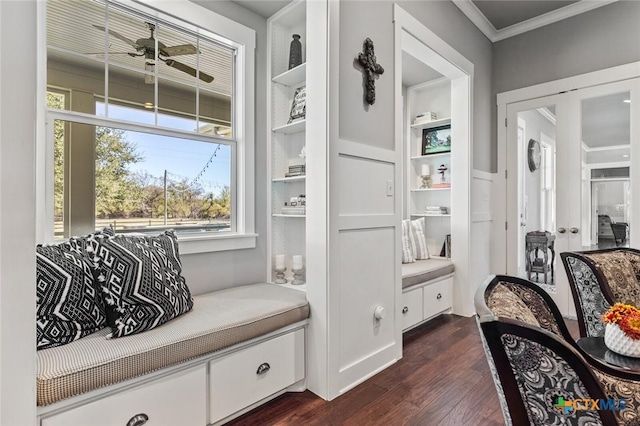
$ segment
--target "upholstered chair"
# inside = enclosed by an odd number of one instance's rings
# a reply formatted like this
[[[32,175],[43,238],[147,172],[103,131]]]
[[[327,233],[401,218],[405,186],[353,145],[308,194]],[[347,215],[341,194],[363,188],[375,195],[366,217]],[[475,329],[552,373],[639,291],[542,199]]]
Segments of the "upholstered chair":
[[[611,305],[618,302],[640,306],[640,251],[629,248],[614,248],[608,249],[579,252],[565,252],[560,255],[567,274],[576,308],[578,323],[581,336],[604,336],[604,326],[600,318]]]
[[[612,411],[602,411],[558,409],[557,405],[580,399],[608,399],[588,364],[574,348],[556,335],[538,327],[526,325],[522,322],[489,316],[479,315],[479,326],[486,341],[487,349],[495,364],[495,373],[498,378],[506,403],[503,407],[506,425],[559,425],[563,424],[582,425],[600,425],[611,426],[620,424]]]
[[[513,276],[489,276],[476,293],[474,301],[481,338],[501,404],[506,424],[520,425],[529,424],[599,424],[640,425],[640,375],[605,364],[591,357],[578,346],[570,334],[556,304],[544,290],[534,283]],[[625,399],[627,408],[620,411],[596,412],[598,419],[594,420],[584,413],[576,412],[577,417],[561,418],[559,411],[554,406],[559,395],[566,401],[585,393],[589,394],[585,398]],[[571,395],[559,391],[577,392]]]

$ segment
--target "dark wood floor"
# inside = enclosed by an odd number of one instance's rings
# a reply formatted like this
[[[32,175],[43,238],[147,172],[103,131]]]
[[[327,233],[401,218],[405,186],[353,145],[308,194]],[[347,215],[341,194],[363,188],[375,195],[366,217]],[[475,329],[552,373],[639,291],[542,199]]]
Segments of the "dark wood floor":
[[[335,400],[327,402],[308,391],[301,393],[288,393],[250,412],[229,424],[236,425],[451,425],[459,426],[500,425],[504,423],[498,400],[474,319],[450,315],[444,315],[404,334],[403,359]]]
[[[308,391],[301,393],[288,393],[256,409],[233,421],[229,425],[411,425],[487,426],[504,424],[497,396],[484,353],[474,317],[467,318],[454,315],[444,315],[404,334],[403,359],[345,394],[329,402],[325,401]],[[571,333],[577,337],[577,325],[576,321],[566,320]]]

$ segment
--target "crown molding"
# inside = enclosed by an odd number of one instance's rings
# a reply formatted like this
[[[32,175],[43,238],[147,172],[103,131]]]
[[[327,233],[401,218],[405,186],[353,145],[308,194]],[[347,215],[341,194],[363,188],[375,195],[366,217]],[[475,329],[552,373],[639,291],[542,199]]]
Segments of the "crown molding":
[[[455,5],[463,12],[490,41],[495,42],[502,40],[536,29],[589,11],[612,3],[619,0],[582,0],[577,2],[519,23],[497,30],[480,11],[471,0],[452,0]]]

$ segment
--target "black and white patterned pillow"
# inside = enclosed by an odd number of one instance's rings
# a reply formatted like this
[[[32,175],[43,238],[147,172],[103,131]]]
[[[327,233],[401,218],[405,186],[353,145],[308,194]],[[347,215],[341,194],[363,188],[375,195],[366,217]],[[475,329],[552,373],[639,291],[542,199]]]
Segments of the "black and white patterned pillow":
[[[182,268],[179,256],[177,238],[171,230],[157,236],[118,235],[114,237],[96,236],[96,256],[98,267],[98,285],[100,285],[104,301],[108,325],[112,328],[112,333],[107,337],[120,337],[137,333],[151,329],[191,310],[193,302],[190,292],[182,275]]]
[[[72,243],[66,242],[58,245],[36,246],[36,315],[37,349],[49,348],[66,344],[90,334],[102,328],[107,324],[101,298],[95,286],[93,268],[87,258],[81,253],[76,250],[76,246],[82,243],[73,239]]]

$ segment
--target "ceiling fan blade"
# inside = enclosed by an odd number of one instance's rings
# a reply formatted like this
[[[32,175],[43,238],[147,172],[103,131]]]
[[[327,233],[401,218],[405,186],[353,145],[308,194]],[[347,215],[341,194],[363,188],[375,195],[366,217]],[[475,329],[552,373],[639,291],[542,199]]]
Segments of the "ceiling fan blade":
[[[197,53],[196,47],[191,44],[185,44],[176,46],[166,47],[166,46],[159,49],[161,54],[164,56],[175,56],[180,55],[193,54]]]
[[[193,76],[199,78],[203,81],[209,83],[213,81],[214,77],[200,71],[200,72],[190,66],[179,62],[172,59],[163,59],[164,62],[169,66],[177,69]]]
[[[101,56],[106,56],[106,53],[104,52],[88,52],[90,53],[85,53],[85,55],[91,55],[98,56],[103,55]],[[131,55],[131,52],[108,52],[109,55]]]
[[[119,39],[124,42],[135,48],[137,50],[143,48],[132,40],[112,30],[109,30],[108,33],[112,36]],[[106,28],[102,26],[94,25],[93,26],[93,27],[102,31],[106,31]]]

